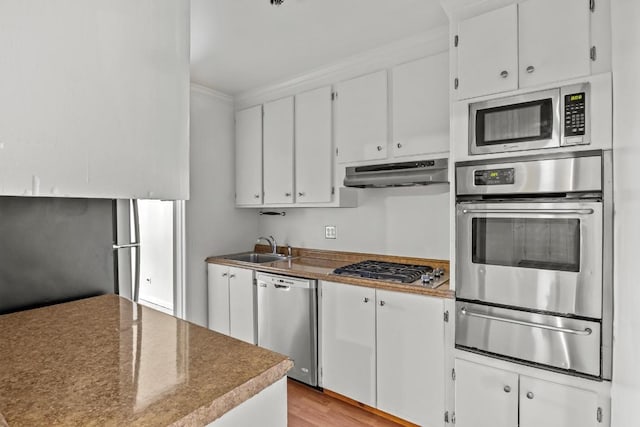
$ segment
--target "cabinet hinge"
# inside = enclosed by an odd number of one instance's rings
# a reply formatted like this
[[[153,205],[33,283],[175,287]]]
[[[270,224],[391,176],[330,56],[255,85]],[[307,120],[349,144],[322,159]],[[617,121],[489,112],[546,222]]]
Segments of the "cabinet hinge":
[[[449,312],[448,310],[444,312],[443,319],[444,317],[444,322],[449,322]]]
[[[253,280],[253,284],[256,285],[257,285],[257,280],[255,277]]]
[[[455,416],[455,412],[456,411],[452,412],[451,419],[451,423],[454,424],[455,424],[456,421]]]
[[[456,376],[455,369],[452,369],[451,374],[452,380],[454,381],[456,380]]]
[[[459,43],[459,37],[460,36],[456,35],[454,37],[454,47],[458,47]]]
[[[454,80],[454,89],[456,89],[457,91],[459,84],[459,80],[460,79],[456,78]]]
[[[590,7],[590,11],[593,12],[595,11],[595,0],[590,0],[589,7]]]
[[[337,91],[335,91],[331,93],[331,100],[333,101],[337,100],[338,96],[338,95]]]
[[[596,61],[596,47],[594,46],[593,45],[590,49],[590,58],[592,61]]]
[[[335,150],[336,158],[339,154],[339,150],[337,146]]]
[[[603,408],[599,407],[597,409],[597,419],[598,423],[602,423],[603,414],[602,413],[602,409]]]
[[[331,190],[331,195],[335,195],[335,187],[332,187]]]
[[[445,411],[444,416],[444,421],[445,423],[449,423],[449,412],[447,411]]]

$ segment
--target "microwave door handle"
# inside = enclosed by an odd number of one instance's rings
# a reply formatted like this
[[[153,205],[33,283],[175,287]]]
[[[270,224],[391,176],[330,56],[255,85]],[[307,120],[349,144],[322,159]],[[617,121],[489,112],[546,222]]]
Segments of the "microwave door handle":
[[[594,213],[594,209],[463,209],[462,214],[566,214],[589,215]]]
[[[460,313],[467,316],[503,322],[549,330],[557,332],[586,336],[591,334],[592,332],[591,328],[586,328],[583,330],[578,330],[569,328],[565,328],[548,325],[532,322],[523,321],[509,318],[501,317],[468,311],[465,307],[461,307]]]

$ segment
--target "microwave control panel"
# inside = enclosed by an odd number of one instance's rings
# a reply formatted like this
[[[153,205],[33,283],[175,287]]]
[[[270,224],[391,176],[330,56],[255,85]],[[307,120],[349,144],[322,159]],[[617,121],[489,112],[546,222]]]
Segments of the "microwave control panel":
[[[515,183],[515,168],[503,168],[501,169],[479,170],[474,171],[474,183],[476,186],[497,185],[510,185]]]
[[[566,138],[569,144],[573,139],[576,143],[581,143],[586,129],[585,117],[586,105],[586,92],[581,92],[579,93],[573,93],[565,95],[564,100],[564,116],[565,120],[564,125],[564,133],[565,137],[581,137],[579,138]]]

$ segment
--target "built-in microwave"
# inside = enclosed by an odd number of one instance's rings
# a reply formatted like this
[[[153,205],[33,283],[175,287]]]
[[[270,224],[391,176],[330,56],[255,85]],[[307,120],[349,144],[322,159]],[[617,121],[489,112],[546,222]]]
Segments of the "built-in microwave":
[[[564,147],[580,145],[589,145],[591,141],[590,104],[590,82],[577,84],[469,104],[469,155]]]

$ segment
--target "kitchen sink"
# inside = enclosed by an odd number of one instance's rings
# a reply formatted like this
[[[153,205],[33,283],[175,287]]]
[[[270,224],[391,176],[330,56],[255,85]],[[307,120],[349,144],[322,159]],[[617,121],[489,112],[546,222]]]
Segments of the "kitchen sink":
[[[259,253],[250,252],[244,253],[224,256],[224,259],[253,263],[264,263],[290,259],[292,258],[284,255],[265,253]]]

